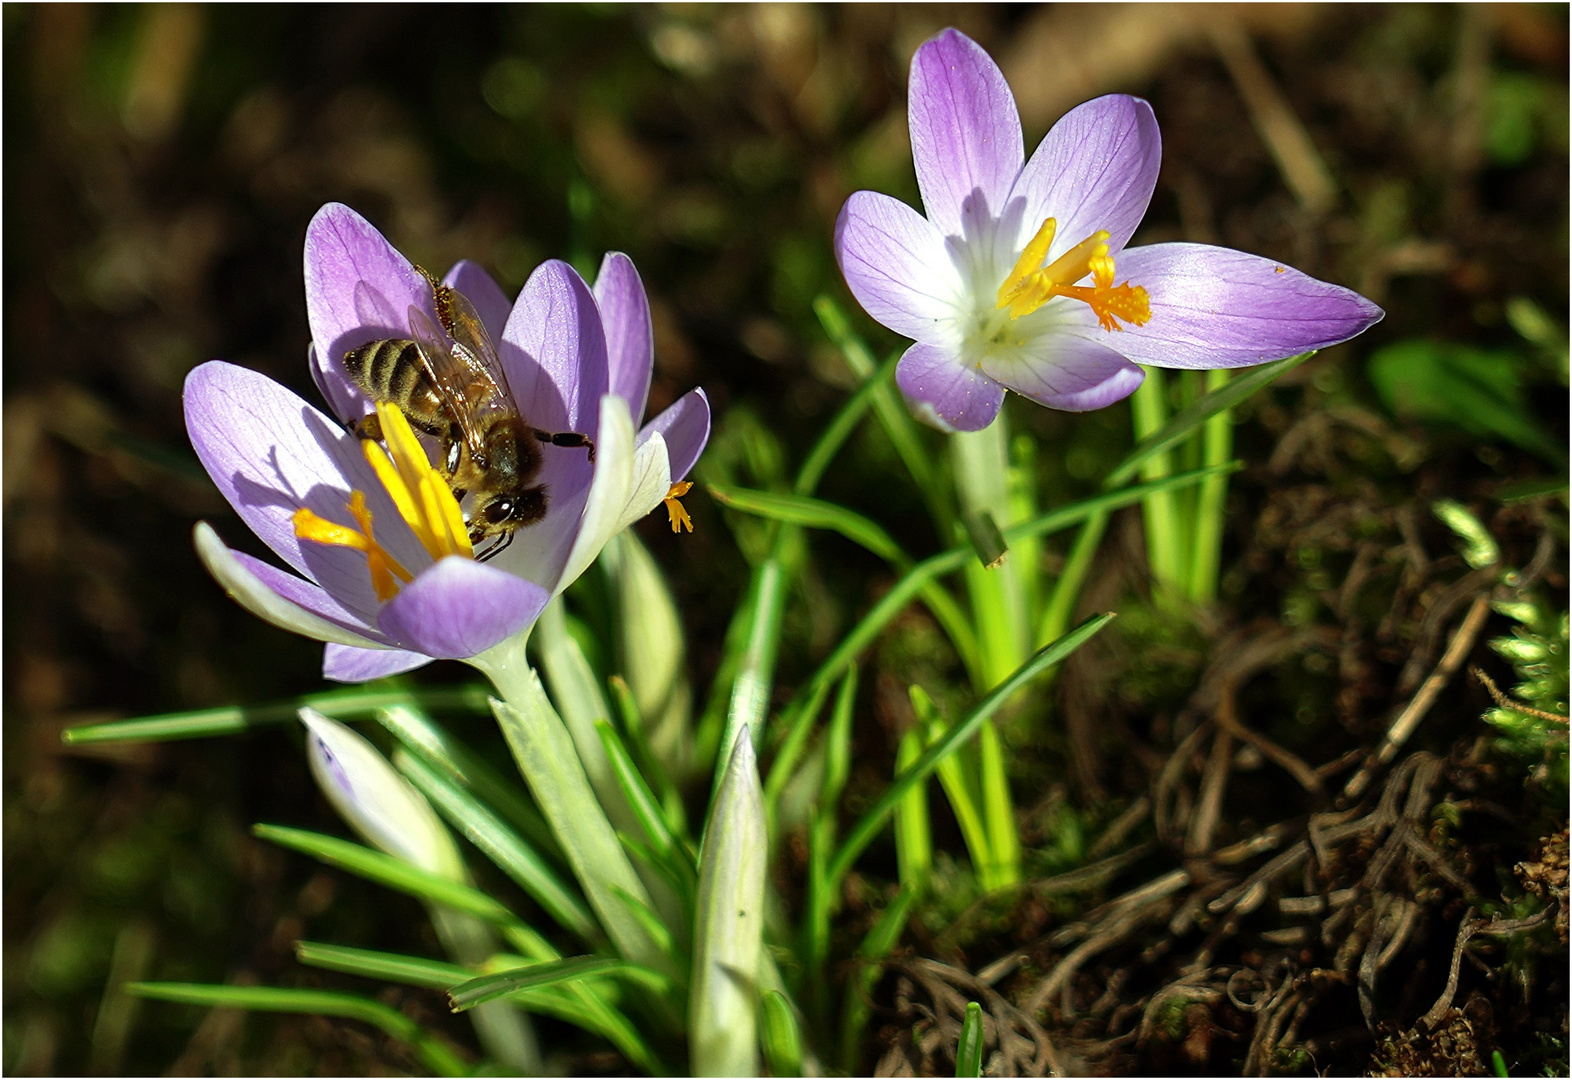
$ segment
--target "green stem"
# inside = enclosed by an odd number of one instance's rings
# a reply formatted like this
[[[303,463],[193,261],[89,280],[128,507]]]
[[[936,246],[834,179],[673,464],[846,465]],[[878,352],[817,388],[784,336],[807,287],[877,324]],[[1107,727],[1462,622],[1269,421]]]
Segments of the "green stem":
[[[1189,599],[1196,604],[1209,604],[1216,601],[1228,484],[1227,475],[1220,473],[1203,480],[1196,493],[1196,515],[1188,594]],[[1202,466],[1225,463],[1233,452],[1233,423],[1230,409],[1212,414],[1203,425]],[[1224,368],[1206,372],[1207,391],[1219,390],[1228,383],[1231,373]]]
[[[977,558],[966,561],[965,576],[972,604],[984,683],[976,688],[980,693],[992,689],[1016,670],[1029,653],[1029,619],[1023,582],[1037,570],[1022,558],[1023,552],[1013,551],[1000,564],[985,568]],[[951,440],[955,482],[963,515],[990,515],[1000,531],[1016,523],[1012,504],[1008,454],[1009,434],[1004,414],[982,431],[956,433]],[[976,868],[980,886],[989,891],[1016,883],[1020,873],[1020,852],[1001,739],[995,723],[984,723],[978,735],[978,781],[988,848],[985,859]]]
[[[1164,490],[1151,493],[1142,500],[1149,564],[1153,579],[1154,598],[1161,604],[1170,604],[1180,595],[1185,577],[1184,544],[1180,529],[1176,500],[1172,492]],[[1161,429],[1167,420],[1166,382],[1163,373],[1156,369],[1147,369],[1147,377],[1131,398],[1135,437],[1139,440]],[[1142,480],[1153,481],[1169,476],[1173,471],[1170,451],[1165,450],[1148,458],[1140,467]]]

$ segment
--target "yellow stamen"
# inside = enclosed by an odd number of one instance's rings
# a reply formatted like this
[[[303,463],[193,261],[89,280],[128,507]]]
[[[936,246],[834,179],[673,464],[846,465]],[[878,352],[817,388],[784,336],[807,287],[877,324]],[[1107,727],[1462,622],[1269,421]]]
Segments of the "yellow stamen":
[[[402,412],[393,406],[378,402],[377,413],[388,449],[368,439],[361,443],[364,455],[401,517],[434,561],[453,554],[473,559],[473,551],[459,506],[450,489],[432,466]],[[347,547],[366,553],[374,591],[380,603],[396,595],[400,581],[407,583],[414,577],[373,538],[372,517],[363,492],[355,489],[346,508],[360,529],[328,521],[302,507],[291,518],[298,538],[312,542]]]
[[[374,591],[379,602],[386,602],[399,591],[395,578],[407,583],[413,576],[374,539],[372,517],[362,492],[355,490],[346,508],[359,525],[360,531],[328,521],[305,508],[297,509],[292,518],[297,537],[317,543],[346,547],[366,553]]]
[[[1011,296],[1019,290],[1027,277],[1035,273],[1043,265],[1056,233],[1057,224],[1055,218],[1050,217],[1045,220],[1018,260],[1014,268],[999,288],[997,297],[999,309],[1008,306]]]
[[[1099,324],[1107,331],[1121,330],[1118,320],[1142,326],[1152,318],[1147,290],[1130,282],[1114,287],[1115,265],[1108,251],[1109,232],[1100,230],[1063,254],[1051,264],[1038,268],[1046,256],[1056,229],[1055,219],[1049,217],[1030,242],[998,291],[997,308],[1009,310],[1009,317],[1014,320],[1035,312],[1055,296],[1063,296],[1087,303],[1098,316]],[[1072,284],[1089,276],[1094,280],[1091,287]]]
[[[679,534],[684,526],[689,533],[693,533],[693,524],[690,516],[679,500],[691,490],[693,483],[688,481],[681,481],[671,485],[668,494],[663,500],[668,513],[672,531]]]

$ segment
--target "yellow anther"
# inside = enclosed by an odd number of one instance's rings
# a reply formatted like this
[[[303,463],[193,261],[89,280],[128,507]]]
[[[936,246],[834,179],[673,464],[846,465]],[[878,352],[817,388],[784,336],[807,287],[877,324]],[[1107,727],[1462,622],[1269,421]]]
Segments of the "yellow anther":
[[[999,288],[997,295],[997,307],[1002,308],[1010,305],[1012,295],[1019,290],[1027,278],[1040,269],[1048,253],[1056,233],[1056,219],[1051,217],[1046,219],[1022,253],[1013,269]]]
[[[362,451],[400,516],[434,561],[453,554],[472,559],[473,551],[459,506],[450,489],[432,466],[403,413],[393,406],[378,402],[377,413],[388,449],[368,439],[362,442]],[[414,577],[374,539],[372,517],[363,492],[355,489],[346,507],[360,530],[331,522],[302,507],[291,517],[297,537],[311,542],[351,548],[366,553],[373,588],[379,602],[385,602],[397,594],[400,581],[407,583]]]
[[[400,514],[434,560],[453,554],[474,557],[457,501],[444,481],[430,464],[425,452],[401,411],[394,406],[378,402],[377,411],[387,451],[369,439],[362,444],[367,459],[388,492]]]
[[[999,289],[997,308],[1009,308],[1009,317],[1014,320],[1035,312],[1055,296],[1063,296],[1087,303],[1097,315],[1100,326],[1109,331],[1122,329],[1118,320],[1142,326],[1151,319],[1149,297],[1144,288],[1128,283],[1114,287],[1115,262],[1108,252],[1109,232],[1100,230],[1067,251],[1051,264],[1037,269],[1046,255],[1056,228],[1055,219],[1049,218],[1039,230]],[[1091,275],[1093,284],[1089,287],[1073,284]]]
[[[379,602],[386,602],[398,592],[397,579],[407,583],[413,576],[374,539],[372,517],[362,492],[355,490],[346,508],[359,526],[359,530],[327,521],[306,508],[297,509],[291,519],[298,538],[324,544],[348,547],[365,553],[374,591]]]
[[[693,524],[690,516],[679,500],[691,490],[693,483],[688,481],[680,481],[671,485],[667,495],[663,500],[668,513],[672,531],[679,534],[685,526],[689,533],[693,533]]]

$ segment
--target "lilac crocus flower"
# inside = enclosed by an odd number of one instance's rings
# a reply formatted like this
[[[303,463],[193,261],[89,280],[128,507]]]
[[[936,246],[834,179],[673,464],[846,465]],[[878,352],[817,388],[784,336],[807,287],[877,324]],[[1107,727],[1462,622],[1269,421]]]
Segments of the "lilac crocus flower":
[[[896,381],[916,413],[945,430],[979,430],[994,421],[1008,388],[1052,409],[1087,412],[1131,395],[1145,377],[1139,365],[1191,369],[1243,367],[1335,344],[1355,336],[1382,318],[1383,311],[1359,295],[1264,258],[1206,244],[1168,243],[1125,249],[1151,199],[1160,166],[1160,135],[1150,105],[1129,95],[1108,95],[1083,104],[1060,118],[1027,162],[1018,112],[1002,73],[980,46],[952,28],[921,44],[911,63],[908,116],[915,167],[926,217],[890,196],[862,190],[849,197],[836,224],[836,251],[849,288],[873,319],[915,341],[899,362]]]
[[[593,464],[583,448],[544,446],[539,482],[548,489],[548,512],[488,562],[474,560],[457,504],[397,411],[382,405],[388,451],[345,429],[374,406],[341,366],[345,353],[374,340],[411,337],[410,308],[435,316],[432,289],[422,274],[354,210],[329,203],[312,220],[306,239],[305,270],[313,375],[337,417],[329,417],[262,374],[216,360],[193,370],[184,387],[188,431],[200,460],[239,515],[293,572],[229,549],[205,522],[196,527],[196,548],[209,570],[240,604],[278,626],[327,642],[323,673],[332,680],[357,682],[412,669],[434,658],[468,659],[529,630],[545,604],[584,572],[611,537],[661,504],[694,463],[708,438],[710,409],[702,390],[692,391],[637,432],[634,425],[646,406],[653,364],[653,340],[647,298],[633,263],[621,254],[607,255],[593,290],[565,263],[549,261],[536,270],[513,305],[478,265],[461,261],[443,281],[468,296],[494,341],[519,410],[531,423],[551,431],[590,433],[597,448]]]

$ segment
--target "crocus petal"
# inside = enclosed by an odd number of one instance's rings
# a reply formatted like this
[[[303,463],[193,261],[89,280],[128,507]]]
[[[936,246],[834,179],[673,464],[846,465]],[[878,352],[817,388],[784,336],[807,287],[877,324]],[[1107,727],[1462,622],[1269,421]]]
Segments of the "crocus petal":
[[[433,657],[397,649],[364,649],[329,642],[324,648],[323,675],[328,680],[346,683],[358,683],[408,672],[430,663]]]
[[[606,338],[597,304],[588,286],[567,263],[552,259],[536,269],[526,283],[510,315],[501,345],[509,383],[519,405],[532,423],[552,432],[592,431],[600,398],[608,389]]]
[[[614,528],[607,540],[654,510],[668,496],[672,483],[672,475],[665,439],[658,433],[654,433],[648,440],[636,446],[634,453],[632,480],[626,502]]]
[[[573,544],[555,585],[555,592],[560,593],[588,568],[608,541],[618,531],[634,485],[634,432],[626,404],[619,396],[607,395],[601,406],[601,421],[597,438],[597,461],[593,483],[589,491]]]
[[[1107,343],[1137,363],[1166,368],[1208,369],[1247,366],[1337,344],[1362,332],[1385,316],[1379,307],[1351,290],[1312,278],[1284,264],[1229,249],[1189,243],[1168,243],[1127,250],[1117,262],[1118,274],[1148,289],[1152,317],[1144,326],[1129,325]],[[1099,331],[1089,328],[1079,332],[1087,337]]]
[[[409,337],[408,309],[415,304],[434,316],[430,287],[410,263],[369,222],[347,206],[331,202],[320,209],[307,228],[304,262],[307,311],[312,338],[329,372],[335,372],[345,353],[373,340]],[[341,373],[334,375],[352,396],[364,400],[363,394]],[[331,402],[339,395],[328,393]]]
[[[990,355],[981,362],[982,371],[1006,387],[1047,407],[1064,411],[1081,412],[1102,408],[1131,395],[1144,379],[1144,372],[1106,345],[1063,334],[1053,334],[1039,342],[1040,355],[1006,358]]]
[[[494,342],[501,341],[512,306],[503,290],[487,272],[476,263],[466,259],[455,264],[444,278],[444,283],[459,291],[474,305],[487,332]]]
[[[1000,70],[982,48],[957,30],[947,29],[922,44],[913,58],[910,71],[908,107],[911,141],[917,178],[927,216],[946,235],[963,235],[965,219],[999,215],[1025,158],[1021,126],[1014,99]]]
[[[250,528],[290,566],[354,610],[363,611],[373,602],[365,555],[344,547],[303,543],[296,537],[291,515],[302,506],[331,521],[348,522],[345,508],[352,490],[362,490],[379,529],[376,537],[391,554],[414,573],[431,561],[400,519],[389,497],[366,461],[358,440],[282,385],[257,372],[219,361],[199,365],[187,377],[184,394],[187,429],[196,453],[216,485]]]
[[[335,416],[347,424],[353,422],[370,413],[373,408],[371,400],[347,378],[341,365],[327,363],[321,358],[313,342],[307,349],[308,369],[319,391]]]
[[[880,193],[861,191],[850,196],[836,222],[835,251],[850,290],[869,315],[889,329],[910,338],[941,343],[949,334],[964,291],[963,281],[947,249],[945,238],[935,225],[902,202]]]
[[[604,257],[593,287],[605,328],[609,375],[609,390],[625,399],[635,423],[639,422],[645,411],[654,363],[652,323],[648,298],[637,270],[629,257],[619,252],[611,252]]]
[[[533,624],[549,598],[548,592],[532,582],[468,558],[448,556],[418,576],[382,608],[378,626],[403,648],[437,658],[466,659],[479,653]]]
[[[365,648],[374,647],[380,642],[366,635],[354,632],[323,617],[280,595],[277,578],[264,583],[257,569],[265,566],[227,547],[209,525],[202,521],[194,530],[195,548],[204,566],[234,600],[253,614],[278,627],[313,639]],[[300,582],[301,590],[315,588],[307,583]],[[332,602],[322,593],[323,606]]]
[[[946,431],[973,431],[983,429],[995,419],[1003,401],[1004,388],[978,370],[963,363],[954,352],[919,341],[905,351],[897,367],[896,381],[914,412],[929,423]]]
[[[1057,230],[1048,258],[1052,259],[1102,229],[1110,233],[1109,249],[1117,253],[1126,244],[1144,216],[1154,190],[1160,166],[1161,142],[1158,124],[1148,102],[1126,95],[1109,95],[1086,102],[1067,113],[1049,131],[1016,182],[1009,201],[1022,200],[1023,209],[1010,219],[1019,225],[1018,250],[1049,216],[1056,218]]]
[[[671,481],[676,482],[685,478],[705,446],[710,431],[711,414],[707,396],[702,388],[695,388],[644,426],[638,434],[637,444],[642,445],[657,432],[664,438],[669,459]]]

